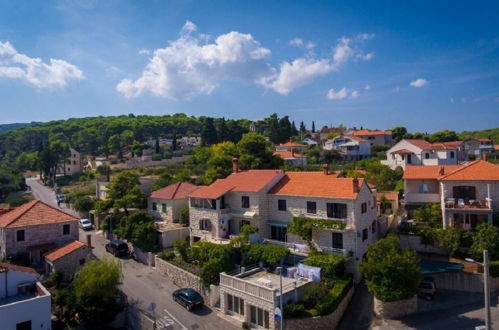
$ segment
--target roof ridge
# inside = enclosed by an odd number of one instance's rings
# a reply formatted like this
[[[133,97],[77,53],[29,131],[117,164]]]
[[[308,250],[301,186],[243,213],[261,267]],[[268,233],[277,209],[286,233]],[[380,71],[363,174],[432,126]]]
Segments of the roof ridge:
[[[79,218],[58,208],[56,208],[56,207],[39,200],[37,200],[38,202],[43,204],[44,205],[49,207],[59,212],[69,216],[77,220],[81,220]]]
[[[174,199],[177,192],[179,188],[182,183],[182,181],[180,181],[176,183],[176,186],[174,191],[172,195],[172,199]]]
[[[12,214],[11,212],[18,210],[16,209],[20,209],[23,211],[22,212],[18,214],[10,221],[4,225],[6,227],[13,223],[14,222],[21,216],[34,207],[34,206],[40,202],[42,202],[36,199],[34,200],[33,200],[10,211],[3,214],[1,215]],[[25,209],[23,207],[24,205]],[[31,202],[31,206],[30,204]]]
[[[469,168],[469,167],[474,165],[477,164],[483,160],[478,160],[472,161],[462,165],[462,166],[456,169],[445,175],[438,178],[440,180],[441,180],[449,176],[459,172],[465,169]]]

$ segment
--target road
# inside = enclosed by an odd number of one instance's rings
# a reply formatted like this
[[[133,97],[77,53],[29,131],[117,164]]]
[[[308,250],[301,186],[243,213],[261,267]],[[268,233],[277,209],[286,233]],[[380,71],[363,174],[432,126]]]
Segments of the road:
[[[212,330],[239,329],[236,326],[217,316],[217,312],[207,307],[190,312],[172,300],[171,296],[173,291],[179,288],[159,274],[152,268],[130,259],[116,258],[105,251],[104,246],[107,241],[100,232],[94,231],[84,232],[80,230],[80,240],[85,241],[86,234],[92,234],[93,254],[100,259],[117,260],[121,261],[124,278],[120,289],[128,296],[129,304],[148,312],[151,316],[155,316],[157,323],[157,329],[172,329]],[[53,191],[37,182],[33,177],[26,180],[36,198],[57,208],[57,203]],[[62,203],[60,209],[66,212],[74,214],[71,210],[66,208]],[[150,306],[155,306],[154,311],[150,310]]]

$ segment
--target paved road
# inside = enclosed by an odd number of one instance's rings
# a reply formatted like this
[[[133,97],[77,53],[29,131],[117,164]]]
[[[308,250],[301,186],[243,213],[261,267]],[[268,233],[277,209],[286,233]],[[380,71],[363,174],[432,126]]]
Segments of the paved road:
[[[157,329],[173,329],[212,330],[239,329],[225,320],[218,317],[216,312],[207,307],[191,312],[189,312],[172,300],[171,295],[174,290],[179,289],[174,284],[159,274],[152,268],[139,263],[133,260],[121,259],[117,259],[122,263],[122,267],[124,276],[122,287],[123,292],[128,296],[129,303],[132,304],[142,310],[147,310],[153,302],[155,306],[155,312],[150,314],[154,314],[157,321]],[[104,246],[107,241],[101,234],[95,231],[89,232],[80,231],[80,240],[85,241],[86,234],[91,234],[92,238],[93,254],[100,259],[106,258],[117,260],[113,256],[105,251]],[[57,207],[57,203],[53,191],[37,182],[35,178],[31,178],[26,180],[36,198],[46,203]],[[60,209],[66,212],[75,214],[62,203]]]

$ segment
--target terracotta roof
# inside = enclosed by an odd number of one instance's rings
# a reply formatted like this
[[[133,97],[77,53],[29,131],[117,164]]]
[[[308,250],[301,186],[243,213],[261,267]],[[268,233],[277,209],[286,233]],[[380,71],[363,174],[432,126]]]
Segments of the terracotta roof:
[[[494,145],[494,149],[497,151],[499,151],[499,145]]]
[[[477,138],[479,139],[475,139],[481,142],[485,142],[488,143],[492,142],[491,139],[485,138]]]
[[[39,275],[39,273],[34,269],[30,267],[26,267],[12,264],[6,263],[1,263],[0,261],[0,273],[1,273],[7,270],[11,270],[23,272],[30,273],[37,275]]]
[[[392,131],[372,130],[364,129],[362,130],[358,130],[353,132],[352,135],[359,136],[368,136],[387,135],[391,135],[392,133]]]
[[[344,136],[345,137],[350,138],[357,141],[361,142],[365,142],[369,141],[365,139],[358,136],[348,135]]]
[[[219,179],[210,185],[205,187],[201,187],[189,195],[189,197],[198,198],[209,198],[214,199],[218,198],[229,191],[257,192],[261,190],[277,178],[283,175],[282,170],[249,170],[230,174],[226,179]]]
[[[423,139],[403,139],[406,141],[416,146],[421,149],[426,150],[453,150],[457,149],[457,146],[453,146],[450,142],[441,143],[439,142],[435,143],[431,143]]]
[[[354,192],[353,185],[354,178],[339,178],[335,175],[326,175],[322,172],[287,172],[284,178],[276,185],[271,189],[270,193],[277,195],[307,196],[331,198],[336,198],[355,199],[359,193]],[[364,179],[360,178],[358,180],[359,188],[364,183]]]
[[[342,128],[336,127],[331,127],[329,128],[322,128],[319,133],[325,134],[334,133],[342,134],[344,130]]]
[[[486,161],[481,160],[477,160],[469,163],[442,177],[441,180],[447,181],[447,180],[478,181],[482,180],[485,181],[499,181],[499,166]]]
[[[288,141],[288,142],[281,144],[280,144],[276,147],[281,147],[279,148],[286,147],[290,148],[292,147],[303,148],[307,147],[306,145],[292,141]]]
[[[388,200],[394,201],[397,201],[399,197],[399,192],[397,191],[389,191],[383,192],[379,191],[381,192],[377,192],[377,199],[378,203],[381,199],[381,196],[386,196],[384,197]]]
[[[49,252],[44,255],[45,259],[49,260],[49,261],[53,262],[79,249],[86,246],[86,244],[82,242],[76,240],[74,241],[69,243]]]
[[[51,223],[60,223],[78,221],[79,219],[56,208],[37,200],[33,200],[10,211],[1,215],[0,216],[0,227],[19,227],[41,225]]]
[[[284,159],[297,158],[305,158],[307,157],[297,152],[285,151],[276,151],[275,150],[274,155],[279,156]]]
[[[190,183],[184,182],[178,182],[155,191],[151,193],[150,197],[152,198],[172,200],[177,199],[185,199],[191,193],[200,187]]]
[[[404,172],[403,179],[407,180],[414,179],[438,179],[443,176],[450,173],[463,166],[464,165],[435,165],[421,166],[415,165],[413,166],[407,166]]]
[[[400,150],[393,151],[392,154],[413,154],[415,153],[407,149],[398,149]]]

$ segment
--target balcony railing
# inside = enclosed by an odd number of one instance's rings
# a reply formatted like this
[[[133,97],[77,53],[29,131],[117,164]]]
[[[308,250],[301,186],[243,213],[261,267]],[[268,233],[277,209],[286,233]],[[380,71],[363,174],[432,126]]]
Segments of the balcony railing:
[[[330,254],[334,254],[343,255],[341,256],[347,257],[349,253],[348,252],[346,249],[341,249],[337,248],[327,247],[320,246],[320,250],[321,249],[325,252],[329,253]]]
[[[243,293],[256,297],[269,302],[274,303],[277,292],[277,288],[269,288],[251,283],[243,279],[228,275],[224,273],[220,273],[220,286],[224,286]]]
[[[445,205],[446,209],[476,209],[491,210],[492,200],[493,199],[487,198],[484,200],[470,200],[450,198],[446,198],[445,201]]]
[[[299,253],[308,254],[309,250],[309,246],[306,244],[301,244],[286,242],[276,240],[268,239],[263,239],[263,242],[266,243],[274,245],[282,246],[288,248],[291,252],[295,253]]]

